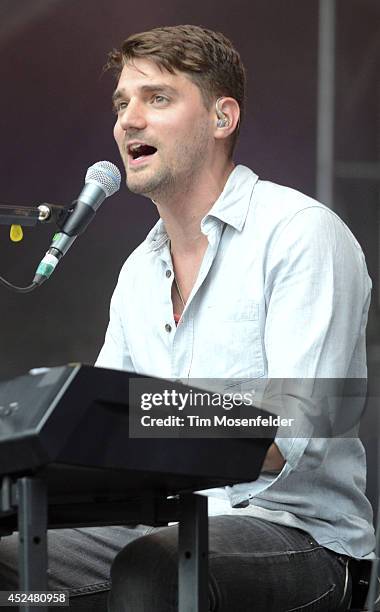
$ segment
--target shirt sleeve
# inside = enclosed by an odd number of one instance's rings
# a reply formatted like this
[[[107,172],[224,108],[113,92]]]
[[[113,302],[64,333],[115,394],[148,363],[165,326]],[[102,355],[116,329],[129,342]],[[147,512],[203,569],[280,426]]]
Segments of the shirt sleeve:
[[[347,376],[358,339],[363,339],[371,285],[360,246],[346,226],[331,211],[317,207],[300,212],[285,226],[270,252],[266,286],[267,313],[265,335],[265,348],[268,361],[268,377],[297,378],[343,378]],[[363,362],[360,374],[366,376],[366,368]]]
[[[282,231],[269,253],[266,289],[267,313],[265,332],[265,348],[268,365],[268,378],[305,378],[309,379],[332,378],[341,379],[351,376],[366,378],[365,333],[371,286],[361,248],[347,227],[333,212],[321,207],[311,207],[295,214]],[[306,446],[304,439],[297,437],[278,437],[276,442],[283,455],[295,468]]]
[[[96,367],[124,370],[131,372],[135,371],[131,357],[122,320],[122,288],[120,281],[116,287],[111,300],[110,309],[110,316],[104,343],[95,363]]]

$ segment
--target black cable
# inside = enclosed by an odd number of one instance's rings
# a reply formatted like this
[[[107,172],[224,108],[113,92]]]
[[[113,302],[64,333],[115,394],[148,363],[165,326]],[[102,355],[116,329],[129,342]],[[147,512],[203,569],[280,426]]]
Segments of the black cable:
[[[7,287],[9,289],[14,291],[18,293],[29,293],[39,286],[38,284],[33,282],[32,284],[26,287],[19,287],[14,285],[2,277],[0,275],[0,283]]]

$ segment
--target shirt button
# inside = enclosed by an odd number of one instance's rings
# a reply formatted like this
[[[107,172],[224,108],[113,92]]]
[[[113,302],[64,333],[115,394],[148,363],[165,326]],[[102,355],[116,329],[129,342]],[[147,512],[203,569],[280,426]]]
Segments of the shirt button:
[[[171,270],[167,269],[166,272],[166,277],[169,278],[170,278],[172,274]]]
[[[168,324],[165,324],[165,329],[167,332],[171,332],[172,328],[170,324],[166,323]]]

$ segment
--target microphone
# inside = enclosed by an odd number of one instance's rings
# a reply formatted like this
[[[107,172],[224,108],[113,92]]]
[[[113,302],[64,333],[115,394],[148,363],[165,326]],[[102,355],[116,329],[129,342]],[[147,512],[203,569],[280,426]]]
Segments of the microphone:
[[[60,259],[64,256],[75,240],[86,228],[95,215],[97,210],[104,200],[118,191],[120,187],[121,177],[119,169],[112,163],[108,161],[100,161],[88,168],[85,178],[85,184],[77,200],[74,201],[75,206],[69,217],[64,222],[60,232],[55,235],[47,252],[37,268],[33,282],[34,285],[40,285],[51,276]]]

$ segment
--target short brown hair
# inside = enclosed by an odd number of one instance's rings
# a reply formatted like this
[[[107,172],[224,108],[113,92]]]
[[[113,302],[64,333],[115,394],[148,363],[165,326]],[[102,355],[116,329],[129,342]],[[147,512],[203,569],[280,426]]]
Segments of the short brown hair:
[[[230,40],[220,33],[196,25],[177,25],[157,28],[141,33],[131,35],[124,41],[120,50],[114,50],[109,54],[106,69],[111,69],[119,76],[125,63],[134,58],[148,58],[164,69],[171,73],[178,71],[186,73],[189,77],[199,88],[205,105],[209,109],[216,99],[222,96],[234,97],[240,106],[240,123],[243,116],[245,99],[245,71],[239,54],[233,46]],[[231,153],[234,147],[241,123],[231,137]]]

